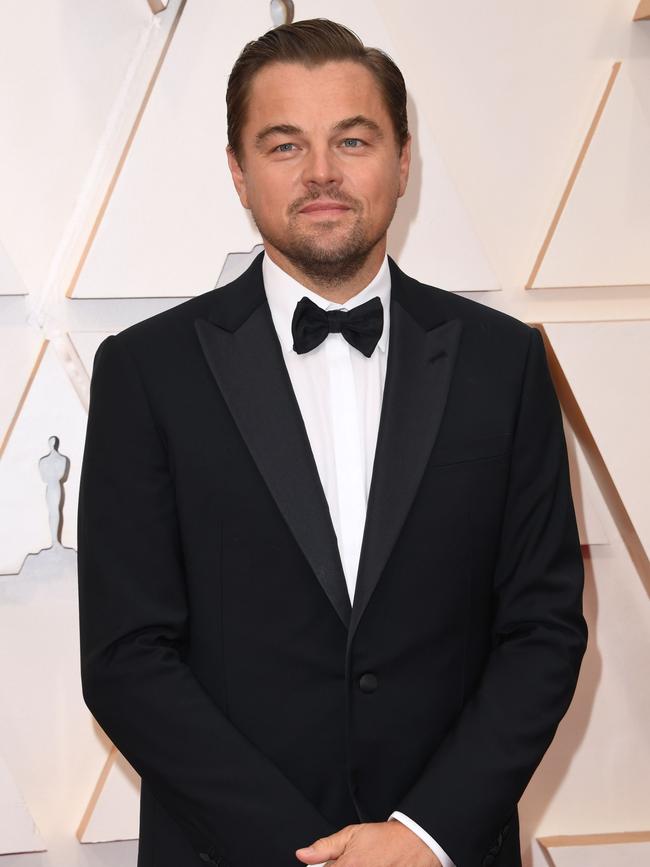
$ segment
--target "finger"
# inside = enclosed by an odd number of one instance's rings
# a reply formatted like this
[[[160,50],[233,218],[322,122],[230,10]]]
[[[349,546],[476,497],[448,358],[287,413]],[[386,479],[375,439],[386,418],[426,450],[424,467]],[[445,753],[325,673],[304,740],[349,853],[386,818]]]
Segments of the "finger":
[[[317,864],[326,863],[328,859],[335,859],[343,853],[349,835],[346,829],[342,829],[334,834],[319,839],[309,846],[301,848],[296,850],[296,855],[304,862],[310,864]]]

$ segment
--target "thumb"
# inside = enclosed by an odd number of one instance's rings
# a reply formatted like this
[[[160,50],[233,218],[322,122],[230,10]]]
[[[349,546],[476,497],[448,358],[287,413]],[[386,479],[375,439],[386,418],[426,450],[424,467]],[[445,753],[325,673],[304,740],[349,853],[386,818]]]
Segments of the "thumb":
[[[341,855],[344,851],[348,835],[342,830],[331,835],[317,839],[312,845],[295,850],[297,855],[305,864],[318,864],[323,863],[331,859],[335,859]]]

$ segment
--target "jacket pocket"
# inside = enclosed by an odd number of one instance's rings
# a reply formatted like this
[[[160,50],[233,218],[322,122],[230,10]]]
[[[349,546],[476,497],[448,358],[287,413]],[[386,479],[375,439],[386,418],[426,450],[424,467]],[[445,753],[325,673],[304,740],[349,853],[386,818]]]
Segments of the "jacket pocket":
[[[504,435],[492,436],[473,440],[465,439],[451,443],[447,443],[435,446],[431,456],[431,464],[435,466],[445,466],[450,464],[461,463],[503,456],[509,452],[511,440],[511,435]]]

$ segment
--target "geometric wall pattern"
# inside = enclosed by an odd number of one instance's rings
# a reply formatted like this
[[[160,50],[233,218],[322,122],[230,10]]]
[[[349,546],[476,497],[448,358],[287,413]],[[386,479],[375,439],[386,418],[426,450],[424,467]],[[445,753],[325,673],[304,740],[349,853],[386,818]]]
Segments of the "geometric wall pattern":
[[[565,413],[562,414],[569,461],[569,468],[580,541],[582,546],[607,545],[611,542],[602,516],[607,512],[607,506],[591,468],[583,446],[574,431]]]
[[[633,20],[650,20],[650,0],[639,0],[639,4],[636,12]]]
[[[44,495],[45,488],[42,470],[37,463],[49,451],[48,438],[53,433],[59,437],[59,449],[70,461],[65,484],[66,499],[63,504],[62,543],[76,548],[75,511],[85,427],[85,409],[51,342],[47,340],[30,377],[19,407],[6,434],[0,462],[0,485],[4,495],[0,500],[0,575],[18,572],[27,553],[37,551],[51,545],[52,535]],[[19,383],[25,383],[25,372],[22,368]],[[32,340],[36,333],[26,331],[26,335]]]
[[[622,833],[607,835],[587,835],[572,837],[555,837],[543,838],[539,841],[546,851],[554,867],[582,867],[587,864],[591,867],[616,867],[627,864],[650,864],[650,833]]]
[[[650,90],[637,77],[648,74],[650,64],[640,69],[620,62],[614,65],[603,96],[544,245],[529,284],[536,287],[645,285],[650,283],[650,261],[647,230],[650,220]],[[620,159],[611,160],[611,154],[620,154]]]
[[[192,296],[214,285],[214,274],[230,251],[250,248],[259,237],[248,213],[241,208],[223,217],[223,203],[231,198],[232,184],[223,149],[214,143],[226,141],[225,113],[221,101],[214,100],[215,80],[224,81],[235,58],[235,50],[210,51],[208,45],[242,46],[252,33],[268,29],[268,6],[250,3],[249,15],[224,15],[222,5],[210,0],[195,0],[184,7],[154,88],[104,210],[70,295],[75,298],[150,296]],[[500,288],[467,212],[451,180],[426,122],[413,113],[412,122],[417,124],[419,151],[428,157],[414,160],[412,186],[404,197],[392,228],[391,250],[406,270],[452,290],[492,290]],[[361,31],[369,43],[385,45],[392,51],[390,36],[369,0],[360,0],[353,4],[334,0],[328,3],[328,14]],[[302,0],[299,17],[311,17],[322,13],[322,2]],[[131,216],[141,212],[146,203],[146,219],[133,220]],[[156,256],[142,255],[155,248]]]
[[[20,793],[5,761],[0,753],[0,854],[42,851],[46,848],[39,832]]]
[[[577,0],[573,17],[558,2],[547,10],[519,7],[516,17],[480,3],[468,14],[445,4],[411,3],[407,12],[388,1],[295,2],[297,19],[326,15],[351,27],[368,43],[387,49],[405,73],[415,147],[411,179],[389,235],[389,250],[407,273],[509,312],[541,329],[562,406],[587,577],[586,610],[592,638],[575,701],[522,804],[522,842],[526,867],[603,867],[647,864],[650,844],[650,758],[641,723],[650,709],[650,671],[641,650],[650,625],[650,463],[646,455],[650,431],[650,18],[648,0],[613,5],[606,0]],[[0,853],[43,852],[54,867],[61,838],[104,846],[137,837],[138,777],[89,715],[80,694],[76,625],[76,505],[91,363],[100,340],[129,323],[232,279],[260,238],[235,197],[225,160],[224,80],[242,44],[272,26],[268,2],[250,2],[244,8],[216,0],[117,0],[109,6],[61,0],[47,8],[47,38],[33,27],[26,4],[8,0],[3,17],[9,37],[0,56],[3,81],[20,68],[19,100],[0,91],[0,114],[12,134],[0,140],[0,363],[4,374],[0,391],[0,684]],[[519,218],[509,215],[507,176],[522,171],[534,192]],[[618,799],[601,815],[590,779],[602,756]],[[42,468],[48,456],[66,465],[65,477],[47,493]],[[507,128],[504,112],[524,88],[528,103]],[[542,138],[555,162],[526,161]],[[523,166],[498,160],[514,144]],[[14,854],[8,867],[29,864],[27,855]],[[617,727],[606,724],[613,695]],[[513,182],[510,202],[527,191]],[[545,26],[562,20],[562,33]],[[52,502],[63,520],[52,522]],[[563,749],[577,770],[563,764]],[[499,145],[489,150],[488,130]]]
[[[0,241],[0,293],[4,295],[20,295],[25,294],[26,290],[18,272]]]
[[[138,832],[140,782],[138,775],[116,749],[112,748],[107,758],[90,801],[77,831],[77,838],[84,843],[93,843],[137,838]]]
[[[650,573],[647,568],[647,556],[650,551],[650,512],[648,508],[650,485],[650,462],[647,457],[650,434],[650,365],[647,360],[650,343],[650,320],[629,322],[555,323],[545,325],[545,331],[591,435],[598,456],[607,469],[627,516],[624,532],[629,533],[628,541],[639,554],[639,564],[650,595]],[[624,431],[621,424],[611,424],[612,419],[625,419]],[[589,368],[580,362],[589,356]],[[645,563],[640,552],[646,552]]]

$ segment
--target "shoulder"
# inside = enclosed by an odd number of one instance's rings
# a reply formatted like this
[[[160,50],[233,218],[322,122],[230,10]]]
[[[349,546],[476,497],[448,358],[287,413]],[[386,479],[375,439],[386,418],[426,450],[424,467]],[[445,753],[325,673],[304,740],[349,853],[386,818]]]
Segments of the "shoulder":
[[[481,301],[466,297],[434,285],[420,281],[404,273],[394,262],[390,260],[393,287],[398,301],[426,328],[431,328],[445,321],[455,319],[461,322],[466,339],[482,339],[488,341],[505,341],[509,345],[528,345],[535,328],[512,315],[492,307]]]
[[[197,366],[204,365],[194,325],[196,319],[207,315],[217,290],[210,290],[132,324],[113,334],[107,336],[99,345],[94,355],[92,379],[96,379],[97,370],[104,366],[104,376],[121,377],[134,377],[142,382],[147,393],[154,396],[160,393],[176,393],[197,377]]]
[[[172,358],[176,361],[190,359],[196,352],[199,345],[196,339],[195,323],[197,319],[211,319],[214,312],[219,310],[219,320],[227,324],[246,317],[264,298],[261,267],[262,257],[260,253],[245,271],[228,283],[202,293],[123,329],[116,337],[135,354],[150,354],[163,353],[166,359]]]
[[[517,318],[484,303],[418,280],[407,275],[391,262],[392,283],[396,299],[424,329],[431,330],[450,321],[460,322],[458,352],[456,358],[456,376],[460,381],[480,383],[487,393],[502,392],[517,395],[524,378],[531,352],[538,365],[545,366],[544,344],[539,330]]]
[[[137,353],[165,345],[170,349],[170,341],[174,341],[193,328],[194,320],[198,317],[206,316],[216,292],[221,290],[214,289],[181,302],[167,309],[132,324],[118,332],[115,336],[126,348]]]

